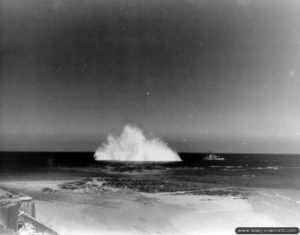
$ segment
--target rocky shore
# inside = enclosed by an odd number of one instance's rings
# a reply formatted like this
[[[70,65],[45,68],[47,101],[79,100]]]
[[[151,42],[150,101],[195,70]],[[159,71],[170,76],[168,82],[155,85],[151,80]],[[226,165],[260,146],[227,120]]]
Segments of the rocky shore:
[[[222,189],[218,188],[211,188],[203,187],[205,188],[200,188],[196,186],[188,184],[171,182],[162,180],[139,179],[135,179],[124,177],[117,178],[101,177],[94,178],[86,178],[79,180],[68,182],[58,185],[58,189],[63,190],[88,193],[89,192],[100,192],[109,191],[128,190],[132,190],[137,192],[150,193],[170,193],[185,194],[202,195],[225,196],[231,196],[241,198],[247,198],[249,192],[241,190],[237,191],[236,189],[226,188]],[[57,189],[47,188],[43,188],[41,192],[55,192]]]

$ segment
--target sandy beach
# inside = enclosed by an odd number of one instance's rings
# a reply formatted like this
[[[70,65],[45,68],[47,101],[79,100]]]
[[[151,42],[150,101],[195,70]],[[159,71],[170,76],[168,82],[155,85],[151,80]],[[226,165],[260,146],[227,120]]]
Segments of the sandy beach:
[[[64,179],[60,179],[56,173],[56,179],[43,179],[42,175],[20,179],[10,177],[1,179],[0,186],[13,193],[23,193],[35,199],[37,219],[62,235],[76,235],[87,234],[91,235],[102,234],[233,234],[236,227],[251,226],[300,226],[300,190],[245,187],[215,183],[202,183],[201,190],[195,194],[181,191],[171,192],[146,193],[123,187],[103,186],[102,177],[92,177],[86,178],[85,176],[75,177],[73,173],[67,177],[63,174]],[[85,182],[84,187],[68,189],[75,182],[80,183]],[[137,176],[142,179],[154,177],[159,174],[146,175],[141,173]],[[138,174],[124,175],[128,178]],[[92,188],[86,185],[94,185]]]

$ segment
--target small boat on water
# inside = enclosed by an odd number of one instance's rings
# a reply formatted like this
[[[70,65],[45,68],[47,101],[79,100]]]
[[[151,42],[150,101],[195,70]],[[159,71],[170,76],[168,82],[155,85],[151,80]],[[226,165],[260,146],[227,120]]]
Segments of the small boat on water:
[[[212,161],[224,161],[225,160],[224,157],[218,156],[220,155],[213,154],[209,154],[203,158],[205,159],[203,160]]]

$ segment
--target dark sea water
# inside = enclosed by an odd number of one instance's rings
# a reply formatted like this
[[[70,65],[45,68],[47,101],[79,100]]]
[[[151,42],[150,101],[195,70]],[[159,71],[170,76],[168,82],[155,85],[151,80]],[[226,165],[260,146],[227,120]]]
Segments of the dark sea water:
[[[181,162],[166,163],[148,162],[98,162],[94,160],[92,152],[0,152],[0,180],[30,178],[59,179],[79,177],[95,177],[114,176],[118,177],[122,174],[130,174],[135,177],[145,177],[145,174],[151,177],[157,178],[161,177],[176,181],[242,186],[251,187],[263,187],[300,189],[300,155],[276,154],[239,154],[217,153],[225,160],[205,160],[207,153],[179,153],[182,160]]]
[[[159,165],[171,167],[223,167],[246,168],[279,168],[283,167],[300,168],[300,154],[245,154],[217,153],[217,155],[223,157],[225,160],[205,160],[206,153],[178,153],[182,160],[182,162],[170,163],[146,163],[148,164]],[[5,170],[30,167],[74,167],[99,166],[111,164],[117,164],[119,163],[105,162],[98,162],[94,160],[92,152],[0,152],[0,170]],[[130,163],[126,163],[126,165],[130,165]],[[142,163],[134,163],[138,165]]]

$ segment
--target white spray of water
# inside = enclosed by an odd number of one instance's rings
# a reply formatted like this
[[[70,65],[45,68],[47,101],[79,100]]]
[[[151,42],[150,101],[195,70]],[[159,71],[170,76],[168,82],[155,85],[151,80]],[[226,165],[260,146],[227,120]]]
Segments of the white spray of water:
[[[155,161],[166,162],[177,161],[181,161],[181,160],[177,153],[168,147],[166,143],[157,138],[146,138],[143,133],[139,128],[130,125],[126,125],[123,131],[119,137],[115,137],[111,135],[108,136],[107,142],[97,149],[94,155],[95,160],[100,161]]]

